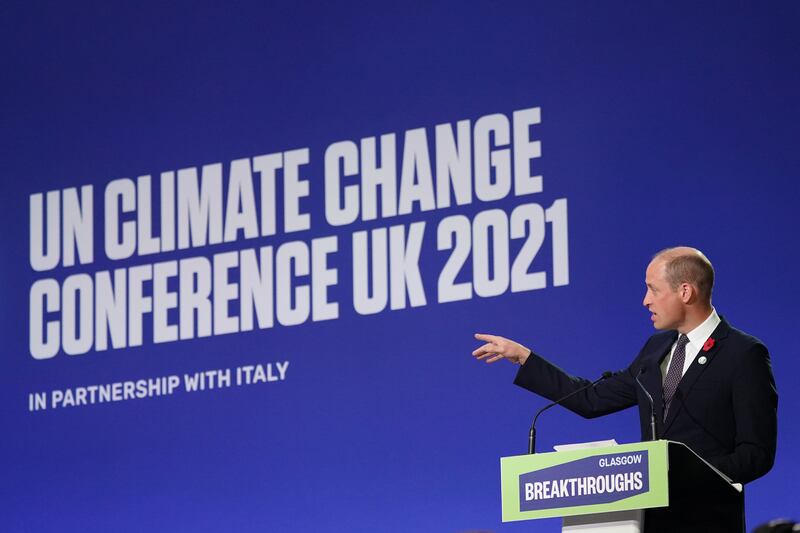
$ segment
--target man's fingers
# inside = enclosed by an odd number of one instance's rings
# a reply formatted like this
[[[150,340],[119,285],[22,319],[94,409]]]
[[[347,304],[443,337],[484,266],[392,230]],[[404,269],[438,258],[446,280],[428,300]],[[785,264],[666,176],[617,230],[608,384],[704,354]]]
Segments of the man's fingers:
[[[475,350],[471,354],[479,360],[483,360],[487,363],[493,363],[499,360],[506,358],[506,352],[512,347],[513,343],[502,337],[494,335],[477,333],[473,336],[479,340],[487,342]]]
[[[492,343],[488,343],[471,352],[475,356],[476,356],[488,353],[499,353],[503,350],[497,345]]]
[[[476,339],[491,343],[493,343],[500,339],[501,338],[495,335],[476,333],[474,336]]]

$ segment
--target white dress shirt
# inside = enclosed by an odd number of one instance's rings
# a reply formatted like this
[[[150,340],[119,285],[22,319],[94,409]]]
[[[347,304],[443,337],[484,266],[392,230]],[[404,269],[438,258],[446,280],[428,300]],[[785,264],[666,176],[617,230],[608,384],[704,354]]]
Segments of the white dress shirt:
[[[686,346],[685,353],[685,357],[682,375],[684,375],[708,339],[721,321],[715,309],[712,307],[711,313],[707,319],[694,329],[686,334],[689,340]],[[672,346],[668,355],[661,363],[662,381],[666,378],[667,373],[677,342],[677,340]]]

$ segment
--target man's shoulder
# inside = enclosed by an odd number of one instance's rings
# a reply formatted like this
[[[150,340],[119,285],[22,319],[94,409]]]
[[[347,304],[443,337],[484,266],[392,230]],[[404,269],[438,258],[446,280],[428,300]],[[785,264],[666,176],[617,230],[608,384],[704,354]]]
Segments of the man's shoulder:
[[[734,327],[723,317],[721,317],[721,321],[718,327],[712,335],[712,338],[718,337],[742,347],[753,347],[758,346],[766,348],[765,344],[758,338],[752,335]]]

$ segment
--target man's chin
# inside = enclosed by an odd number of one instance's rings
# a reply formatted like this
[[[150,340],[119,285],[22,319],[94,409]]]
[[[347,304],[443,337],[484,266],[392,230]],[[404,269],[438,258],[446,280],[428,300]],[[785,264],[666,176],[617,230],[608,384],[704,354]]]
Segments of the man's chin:
[[[655,317],[651,317],[653,328],[660,331],[662,330],[669,329],[661,322],[656,318]]]

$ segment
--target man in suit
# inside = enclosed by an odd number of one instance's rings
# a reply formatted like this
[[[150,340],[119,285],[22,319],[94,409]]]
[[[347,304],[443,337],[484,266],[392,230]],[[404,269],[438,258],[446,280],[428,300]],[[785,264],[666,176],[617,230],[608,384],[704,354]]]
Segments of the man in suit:
[[[635,382],[637,375],[655,402],[657,438],[682,442],[735,482],[746,483],[768,473],[775,458],[777,426],[777,394],[767,349],[759,340],[736,329],[716,313],[711,303],[714,272],[712,265],[700,251],[693,248],[678,247],[661,251],[653,258],[646,271],[646,292],[643,302],[656,329],[664,331],[651,337],[628,368],[566,400],[564,406],[582,416],[591,418],[615,412],[639,404],[642,440],[651,440],[649,399]],[[472,353],[475,357],[488,363],[506,359],[521,366],[515,380],[516,384],[554,401],[589,384],[587,380],[570,375],[521,344],[495,335],[476,334],[476,338],[486,343]],[[743,503],[731,506],[698,503],[696,517],[677,517],[664,510],[651,510],[646,515],[647,531],[734,531],[743,529]]]

